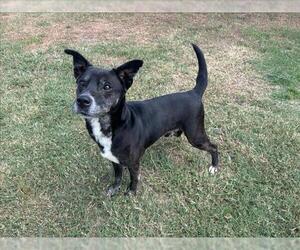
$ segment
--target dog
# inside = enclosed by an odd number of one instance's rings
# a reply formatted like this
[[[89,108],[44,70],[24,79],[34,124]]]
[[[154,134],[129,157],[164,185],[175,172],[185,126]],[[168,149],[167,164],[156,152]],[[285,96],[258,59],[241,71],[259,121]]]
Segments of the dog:
[[[140,160],[147,148],[164,135],[168,136],[173,130],[178,137],[183,133],[191,145],[199,149],[209,152],[212,160],[208,171],[213,174],[219,170],[217,146],[211,143],[205,131],[204,122],[204,109],[202,98],[208,81],[206,61],[202,52],[196,45],[192,44],[198,60],[198,73],[195,87],[189,91],[170,94],[143,101],[134,101],[126,102],[126,93],[133,83],[134,77],[142,66],[144,61],[136,59],[127,62],[118,67],[110,69],[99,68],[94,66],[78,52],[70,49],[65,49],[65,53],[73,56],[73,70],[77,85],[76,96],[73,106],[74,112],[81,115],[85,119],[86,127],[90,135],[100,148],[100,155],[112,162],[115,178],[113,184],[107,189],[107,196],[114,196],[120,189],[123,171],[127,167],[130,174],[130,183],[125,193],[127,195],[136,193],[139,180]]]

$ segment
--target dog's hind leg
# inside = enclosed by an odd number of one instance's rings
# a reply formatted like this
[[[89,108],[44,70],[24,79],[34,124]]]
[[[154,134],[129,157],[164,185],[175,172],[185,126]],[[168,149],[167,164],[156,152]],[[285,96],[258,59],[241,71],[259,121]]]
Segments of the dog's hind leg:
[[[188,124],[190,125],[186,127],[184,131],[187,138],[190,144],[198,149],[206,151],[210,153],[212,159],[211,162],[211,166],[209,167],[209,171],[211,174],[215,174],[219,169],[219,159],[217,146],[215,144],[211,143],[208,137],[205,132],[204,125],[204,119],[200,119],[200,123],[191,125],[191,123]]]
[[[209,139],[206,135],[201,135],[201,134],[194,137],[188,137],[188,141],[189,141],[191,145],[201,150],[203,150],[209,152],[212,158],[212,163],[210,167],[209,168],[209,172],[212,174],[216,174],[214,173],[218,172],[219,168],[218,150],[216,145],[211,143]]]
[[[113,165],[115,177],[114,183],[108,188],[107,192],[107,196],[111,196],[110,197],[116,194],[120,189],[122,177],[123,171],[123,166],[122,166],[119,164],[113,163]]]
[[[208,138],[209,137],[203,137],[205,138],[201,138],[193,142],[193,145],[201,150],[203,150],[209,152],[212,158],[212,163],[210,167],[209,168],[209,172],[212,174],[216,174],[214,173],[218,172],[219,168],[218,150],[216,145],[211,143]]]

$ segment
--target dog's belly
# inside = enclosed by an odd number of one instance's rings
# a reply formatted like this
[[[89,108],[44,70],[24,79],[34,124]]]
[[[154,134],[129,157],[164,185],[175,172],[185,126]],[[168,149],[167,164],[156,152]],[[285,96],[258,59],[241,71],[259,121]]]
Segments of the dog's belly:
[[[100,153],[102,157],[103,157],[115,163],[119,164],[119,161],[117,157],[113,155],[111,150],[112,142],[112,137],[110,136],[106,136],[102,133],[101,128],[101,126],[98,118],[94,118],[90,120],[90,123],[92,130],[93,135],[97,143],[99,143],[103,148],[102,152]]]

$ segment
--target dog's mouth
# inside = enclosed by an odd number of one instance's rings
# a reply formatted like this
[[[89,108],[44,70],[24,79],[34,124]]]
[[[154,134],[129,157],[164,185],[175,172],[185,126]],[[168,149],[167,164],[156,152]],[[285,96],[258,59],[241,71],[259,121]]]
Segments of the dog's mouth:
[[[82,111],[78,111],[80,112],[77,112],[77,114],[85,116],[90,116],[90,114],[86,112]]]
[[[82,110],[77,110],[75,113],[86,118],[93,118],[97,117],[97,114],[93,114],[89,112]]]
[[[79,111],[75,113],[86,119],[96,118],[100,116],[97,114],[93,114],[83,111]]]
[[[79,107],[78,106],[75,101],[72,107],[72,111],[76,114],[81,116],[85,118],[94,118],[99,116],[98,112],[96,115],[96,113],[92,113],[88,110],[84,110]]]
[[[76,101],[75,100],[72,107],[72,111],[76,114],[80,115],[86,118],[96,118],[98,117],[107,115],[109,112],[110,111],[109,106],[104,106],[106,105],[101,106],[97,106],[93,104],[89,107],[83,108],[77,105]]]
[[[84,116],[90,116],[89,112],[88,112],[84,110],[80,109],[76,103],[75,101],[72,106],[72,109],[73,113]]]

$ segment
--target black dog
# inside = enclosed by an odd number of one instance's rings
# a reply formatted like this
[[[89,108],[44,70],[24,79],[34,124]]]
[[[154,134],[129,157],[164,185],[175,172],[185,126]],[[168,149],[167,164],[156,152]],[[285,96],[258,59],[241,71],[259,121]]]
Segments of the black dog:
[[[135,75],[143,64],[142,60],[132,60],[116,68],[109,70],[102,69],[92,66],[82,55],[75,51],[67,49],[64,52],[73,56],[74,74],[77,84],[77,96],[73,107],[75,112],[82,115],[85,119],[87,128],[90,135],[99,146],[102,156],[112,161],[115,173],[115,182],[108,188],[107,195],[111,196],[120,190],[123,168],[128,167],[130,174],[131,181],[125,194],[136,193],[139,176],[139,162],[145,150],[162,136],[174,131],[179,135],[183,132],[193,147],[210,152],[212,159],[212,165],[209,169],[210,174],[218,171],[218,155],[217,146],[211,143],[205,132],[204,123],[204,109],[202,101],[202,96],[207,86],[207,72],[206,63],[203,54],[199,48],[193,44],[198,60],[199,70],[194,89],[186,92],[170,94],[143,101],[126,102],[125,97],[126,92],[131,86]]]

